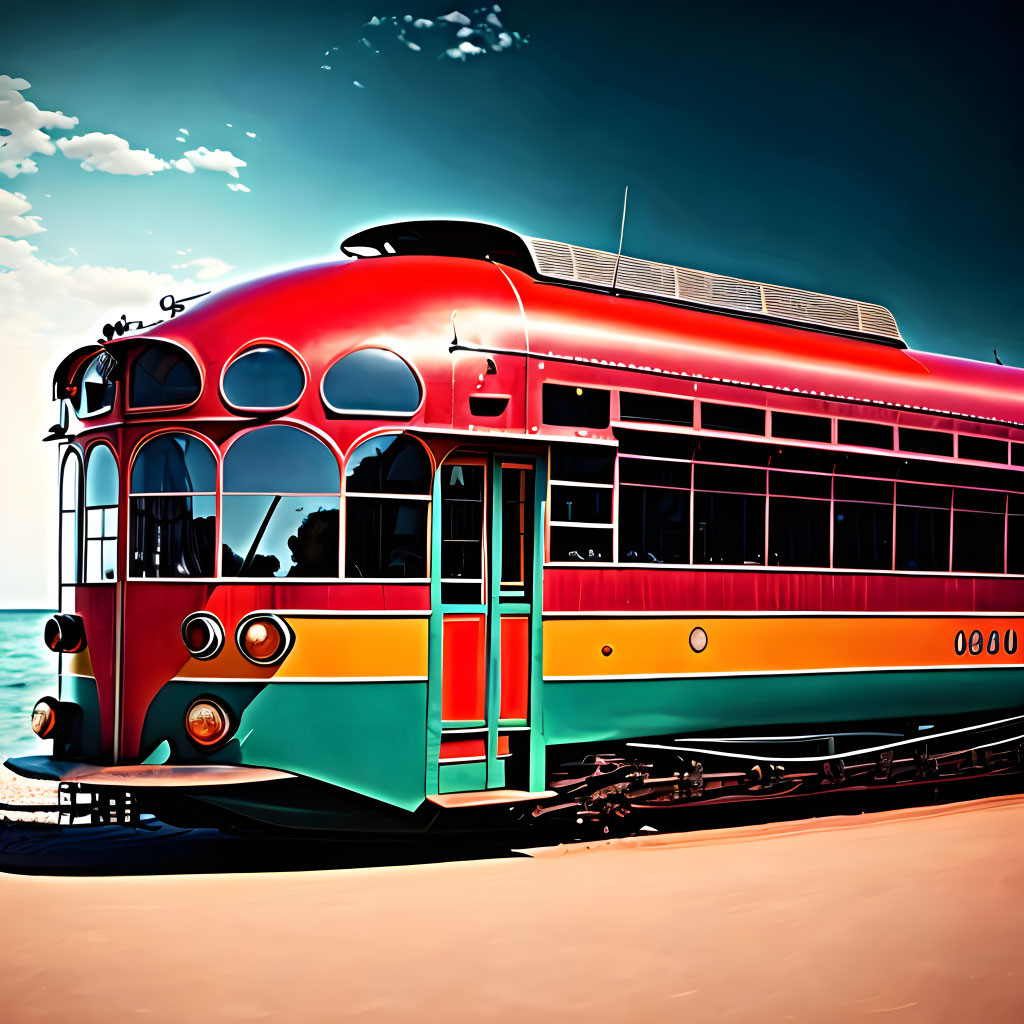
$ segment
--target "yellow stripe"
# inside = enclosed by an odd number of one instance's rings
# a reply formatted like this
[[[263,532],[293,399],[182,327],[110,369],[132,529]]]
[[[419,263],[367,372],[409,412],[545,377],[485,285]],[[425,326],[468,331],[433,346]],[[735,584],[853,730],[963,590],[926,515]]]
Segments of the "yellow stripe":
[[[544,622],[544,676],[593,677],[627,675],[670,675],[835,670],[913,666],[1024,664],[1024,618],[946,617],[737,617],[658,619],[553,619]],[[961,629],[969,637],[973,629],[982,633],[983,645],[980,655],[955,654],[955,637]],[[707,634],[707,649],[697,654],[688,642],[692,631],[700,626]],[[1009,656],[1003,648],[1006,630],[1016,631],[1017,652]],[[987,646],[991,632],[998,632],[999,652],[988,654]],[[612,647],[611,655],[602,655],[602,647]]]
[[[407,619],[395,618],[369,619],[334,618],[288,618],[288,623],[295,632],[295,645],[276,673],[275,680],[291,677],[392,677],[427,676],[428,619],[424,618]]]

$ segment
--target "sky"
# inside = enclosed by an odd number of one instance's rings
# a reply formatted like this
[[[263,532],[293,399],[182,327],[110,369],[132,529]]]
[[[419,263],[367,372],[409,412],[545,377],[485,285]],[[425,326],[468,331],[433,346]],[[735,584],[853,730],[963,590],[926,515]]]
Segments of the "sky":
[[[1024,365],[1018,303],[1024,281],[1019,4],[1011,3],[643,3],[525,2],[447,7],[421,3],[176,3],[166,7],[128,2],[62,3],[7,5],[0,40],[0,353],[11,377],[0,412],[5,490],[20,500],[0,502],[0,606],[52,606],[56,531],[53,451],[38,442],[57,414],[49,399],[49,374],[58,358],[113,317],[157,319],[157,298],[216,289],[284,265],[337,258],[339,241],[362,226],[399,219],[453,217],[490,221],[530,234],[611,250],[617,247],[624,186],[631,188],[623,252],[680,265],[883,303],[892,310],[910,347]]]

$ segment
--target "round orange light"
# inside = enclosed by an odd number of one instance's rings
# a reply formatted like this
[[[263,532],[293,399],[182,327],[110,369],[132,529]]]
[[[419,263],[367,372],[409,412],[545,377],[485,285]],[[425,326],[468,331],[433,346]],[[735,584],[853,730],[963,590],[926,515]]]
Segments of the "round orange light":
[[[277,625],[270,620],[264,619],[256,619],[246,627],[243,637],[243,643],[246,653],[254,660],[263,662],[273,659],[279,652],[284,641],[284,637]]]
[[[218,704],[211,700],[199,700],[192,704],[187,711],[185,722],[186,730],[193,741],[204,746],[215,745],[227,735],[229,728],[229,720],[226,712]]]
[[[31,727],[34,733],[42,739],[47,738],[52,732],[56,723],[56,714],[51,704],[44,700],[40,700],[33,708],[31,720]]]

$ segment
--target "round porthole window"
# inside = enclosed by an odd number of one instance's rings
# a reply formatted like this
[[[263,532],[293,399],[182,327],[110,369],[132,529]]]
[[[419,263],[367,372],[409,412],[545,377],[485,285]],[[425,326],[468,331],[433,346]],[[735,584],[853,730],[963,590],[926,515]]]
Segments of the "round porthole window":
[[[691,632],[689,638],[689,644],[692,650],[696,653],[701,653],[706,649],[708,641],[707,635],[704,629],[700,627],[696,627]]]
[[[305,388],[306,376],[303,366],[291,352],[277,345],[267,344],[255,344],[238,355],[227,367],[223,375],[222,390],[226,403],[233,408],[246,411],[270,411],[287,409],[297,402]]]

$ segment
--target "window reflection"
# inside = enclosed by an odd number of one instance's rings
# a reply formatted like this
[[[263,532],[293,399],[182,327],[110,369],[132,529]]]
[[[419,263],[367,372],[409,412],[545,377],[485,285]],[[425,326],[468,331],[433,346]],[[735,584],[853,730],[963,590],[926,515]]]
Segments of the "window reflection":
[[[119,476],[116,461],[110,448],[102,443],[90,448],[86,462],[85,503],[85,564],[84,580],[88,583],[112,581],[116,579],[117,563],[117,536]]]
[[[201,386],[199,372],[192,360],[180,349],[168,343],[154,342],[141,352],[132,364],[129,382],[129,405],[134,408],[172,406],[189,404],[198,398]]]
[[[330,367],[323,378],[322,393],[326,404],[334,411],[342,413],[364,413],[378,415],[410,416],[420,403],[420,387],[413,371],[398,355],[382,349],[361,349],[345,356]]]
[[[228,404],[241,409],[281,409],[292,405],[299,399],[305,386],[305,374],[297,358],[285,349],[275,345],[258,345],[246,350],[231,362],[223,376],[223,392]]]
[[[336,457],[325,444],[309,433],[287,425],[272,425],[247,432],[231,445],[224,459],[224,496],[222,502],[222,576],[319,578],[339,575],[339,508],[340,474]]]
[[[216,462],[210,450],[196,437],[181,433],[165,433],[152,438],[138,452],[131,470],[129,505],[129,524],[130,576],[143,578],[213,576],[216,529],[216,500],[215,496]]]
[[[358,446],[349,458],[346,473],[346,574],[353,577],[374,578],[398,577],[421,578],[427,576],[427,520],[431,475],[430,461],[423,446],[406,435],[378,435]]]
[[[60,539],[60,559],[61,571],[60,576],[62,584],[79,582],[79,520],[81,461],[76,450],[72,447],[66,455],[62,467],[60,517],[61,534]]]

